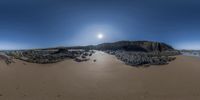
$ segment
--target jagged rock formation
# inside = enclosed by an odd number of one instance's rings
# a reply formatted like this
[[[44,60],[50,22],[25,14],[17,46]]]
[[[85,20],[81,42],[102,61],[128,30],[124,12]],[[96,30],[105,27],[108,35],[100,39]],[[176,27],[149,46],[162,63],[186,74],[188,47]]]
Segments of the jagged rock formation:
[[[73,60],[80,62],[89,60],[87,56],[91,56],[94,52],[90,51],[88,51],[77,49],[76,50],[61,48],[57,48],[55,49],[45,49],[29,50],[25,50],[11,51],[7,52],[8,55],[14,57],[14,58],[29,62],[34,63],[45,64],[50,63],[54,63],[62,61],[65,59],[75,59]]]
[[[173,56],[168,56],[170,55],[172,55],[165,52],[159,52],[161,53],[155,52],[151,52],[147,53],[143,52],[138,52],[124,51],[116,50],[118,51],[114,51],[106,50],[108,51],[104,51],[109,54],[114,55],[120,60],[124,62],[125,64],[133,66],[148,65],[163,65],[167,64],[171,61],[175,60],[177,58]]]
[[[3,60],[6,64],[10,64],[14,62],[11,57],[2,52],[0,52],[0,60]]]
[[[96,49],[104,51],[109,54],[115,55],[118,59],[122,61],[126,64],[134,66],[145,65],[162,65],[167,64],[171,61],[175,60],[176,58],[177,57],[172,57],[180,54],[180,52],[176,50],[172,47],[171,46],[164,43],[155,42],[147,41],[118,41],[120,42],[110,43],[104,43],[96,46]]]
[[[97,45],[95,48],[101,50],[119,50],[132,51],[147,52],[154,52],[159,51],[157,52],[168,51],[166,50],[170,51],[175,50],[172,47],[164,43],[155,42],[147,41],[118,41],[120,42],[110,43],[105,43]]]
[[[147,64],[153,65],[151,64],[157,65],[166,64],[171,61],[175,59],[175,57],[171,57],[169,56],[174,56],[180,54],[180,52],[174,49],[170,46],[164,43],[155,42],[147,41],[118,41],[120,42],[110,43],[105,43],[94,46],[95,45],[86,46],[66,47],[53,48],[41,49],[24,50],[10,51],[6,51],[6,54],[13,57],[17,59],[23,60],[28,62],[44,64],[49,63],[53,63],[61,61],[65,59],[75,59],[73,60],[79,62],[86,61],[87,61],[91,58],[88,58],[95,52],[92,50],[99,50],[107,52],[109,54],[115,55],[118,59],[123,61],[124,62],[129,65],[135,66]]]

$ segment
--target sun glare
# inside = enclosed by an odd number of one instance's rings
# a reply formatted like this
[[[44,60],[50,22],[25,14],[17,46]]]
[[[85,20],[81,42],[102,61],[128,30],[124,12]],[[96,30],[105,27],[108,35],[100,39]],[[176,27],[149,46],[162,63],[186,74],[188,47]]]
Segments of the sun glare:
[[[104,37],[102,33],[99,33],[97,36],[98,39],[102,39]]]

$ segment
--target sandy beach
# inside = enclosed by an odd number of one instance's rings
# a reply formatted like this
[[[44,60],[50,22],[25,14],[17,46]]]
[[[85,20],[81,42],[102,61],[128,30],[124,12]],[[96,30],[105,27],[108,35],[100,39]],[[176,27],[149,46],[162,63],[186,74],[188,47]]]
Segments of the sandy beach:
[[[76,62],[72,60],[66,60],[58,63],[50,64],[37,64],[24,62],[16,59],[14,64],[7,65],[2,61],[0,61],[0,100],[200,100],[200,82],[199,78],[200,74],[200,60],[199,58],[184,56],[177,56],[176,60],[171,62],[167,65],[156,66],[152,66],[145,68],[138,68],[129,66],[118,60],[113,56],[106,54],[102,52],[96,52],[91,58],[91,60],[86,62]],[[93,62],[94,58],[98,61]]]

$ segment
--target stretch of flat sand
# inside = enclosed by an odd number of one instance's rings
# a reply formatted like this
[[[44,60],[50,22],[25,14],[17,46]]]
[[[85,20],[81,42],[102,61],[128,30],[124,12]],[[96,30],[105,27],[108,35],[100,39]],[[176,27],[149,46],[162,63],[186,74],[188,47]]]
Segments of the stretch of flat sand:
[[[92,56],[90,61],[84,62],[76,62],[72,60],[66,60],[58,63],[50,64],[36,64],[24,62],[16,59],[14,63],[7,65],[2,61],[0,61],[0,100],[200,100],[200,60],[199,58],[183,56],[177,56],[176,60],[167,65],[157,66],[152,66],[145,68],[138,68],[129,66],[118,60],[113,56],[106,54],[102,52],[97,52]],[[93,62],[93,58],[97,60],[96,62]]]

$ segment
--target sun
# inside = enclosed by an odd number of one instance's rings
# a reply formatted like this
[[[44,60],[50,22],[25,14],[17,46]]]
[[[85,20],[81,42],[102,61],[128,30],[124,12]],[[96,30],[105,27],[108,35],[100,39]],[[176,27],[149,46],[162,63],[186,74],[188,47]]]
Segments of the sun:
[[[98,39],[103,39],[104,35],[101,33],[100,32],[97,36]]]

